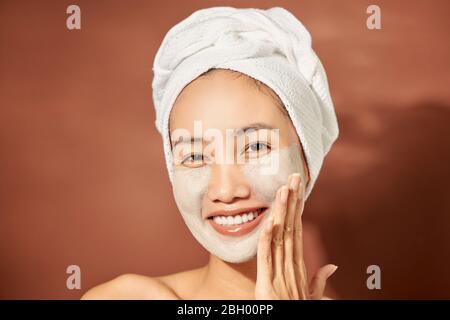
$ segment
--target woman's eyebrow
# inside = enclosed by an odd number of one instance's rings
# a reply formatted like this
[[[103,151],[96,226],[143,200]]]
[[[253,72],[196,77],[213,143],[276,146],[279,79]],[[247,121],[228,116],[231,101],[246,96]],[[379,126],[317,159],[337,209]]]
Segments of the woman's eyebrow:
[[[275,128],[265,123],[259,122],[255,123],[252,123],[246,126],[241,128],[235,129],[236,135],[241,135],[246,133],[250,131],[254,131],[258,130],[265,129],[271,130]],[[174,148],[179,144],[181,143],[186,144],[190,144],[198,142],[204,142],[202,137],[192,137],[188,138],[181,136],[176,140],[178,141],[173,142],[172,148]]]
[[[199,137],[192,137],[189,139],[184,138],[181,136],[176,140],[178,141],[173,142],[173,144],[172,148],[175,148],[175,146],[181,143],[190,143],[190,144],[198,142],[203,142],[203,139]]]
[[[241,128],[237,129],[237,135],[246,133],[249,131],[254,131],[264,129],[272,130],[275,129],[275,128],[265,123],[260,122],[254,123],[253,123]]]

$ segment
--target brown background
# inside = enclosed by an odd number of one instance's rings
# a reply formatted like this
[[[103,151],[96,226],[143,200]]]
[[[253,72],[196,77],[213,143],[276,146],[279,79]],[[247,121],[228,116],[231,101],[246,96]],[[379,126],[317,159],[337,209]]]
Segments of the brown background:
[[[330,282],[335,297],[372,299],[387,298],[450,298],[450,127],[449,57],[450,3],[446,1],[185,1],[75,1],[81,7],[82,31],[68,31],[65,26],[67,1],[0,1],[0,298],[79,298],[86,289],[123,273],[138,273],[154,276],[201,266],[208,256],[191,236],[176,209],[164,164],[161,140],[154,126],[154,113],[151,98],[152,62],[158,46],[168,29],[197,9],[219,5],[267,8],[277,5],[290,9],[310,30],[315,48],[327,70],[341,130],[339,139],[327,158],[321,174],[305,210],[308,268],[313,271],[321,263],[335,263],[340,267]],[[366,28],[366,7],[374,2],[382,9],[382,30],[371,31]],[[382,290],[369,291],[366,287],[366,267],[372,264],[380,265],[382,273]],[[71,264],[80,265],[82,272],[82,290],[66,289],[66,267]]]

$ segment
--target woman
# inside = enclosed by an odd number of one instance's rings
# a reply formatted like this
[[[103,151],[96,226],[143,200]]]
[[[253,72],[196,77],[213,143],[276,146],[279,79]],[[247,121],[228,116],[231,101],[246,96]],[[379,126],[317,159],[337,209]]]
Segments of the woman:
[[[338,127],[323,67],[312,49],[310,35],[300,22],[284,8],[274,8],[266,10],[217,7],[197,11],[168,32],[156,56],[154,65],[153,96],[157,116],[156,125],[163,138],[167,166],[176,202],[186,224],[194,236],[211,255],[208,264],[201,268],[155,278],[136,275],[124,275],[90,290],[82,298],[91,299],[322,299],[326,281],[337,268],[334,264],[320,268],[309,285],[303,259],[302,227],[301,218],[305,202],[317,178],[323,159],[338,136]]]

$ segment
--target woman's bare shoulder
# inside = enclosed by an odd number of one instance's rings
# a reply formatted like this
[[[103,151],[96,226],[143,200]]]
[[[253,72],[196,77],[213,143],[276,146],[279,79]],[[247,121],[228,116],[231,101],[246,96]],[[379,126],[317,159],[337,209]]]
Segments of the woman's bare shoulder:
[[[121,299],[125,300],[132,299],[179,299],[174,290],[163,281],[158,278],[154,278],[146,276],[134,274],[124,274],[91,289],[84,294],[81,299],[86,300],[108,300]]]
[[[192,299],[194,293],[198,291],[198,288],[201,283],[205,273],[205,267],[196,269],[184,271],[156,278],[163,283],[168,287],[181,299]]]

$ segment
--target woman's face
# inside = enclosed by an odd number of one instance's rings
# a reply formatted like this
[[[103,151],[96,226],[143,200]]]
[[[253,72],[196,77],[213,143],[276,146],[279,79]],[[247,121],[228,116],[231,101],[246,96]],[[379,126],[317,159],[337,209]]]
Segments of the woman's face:
[[[276,95],[267,87],[240,73],[219,69],[200,77],[186,86],[176,100],[169,118],[174,168],[173,181],[173,188],[175,199],[187,225],[197,240],[209,251],[223,260],[235,263],[247,261],[256,254],[259,231],[263,221],[270,215],[272,202],[279,187],[287,182],[287,177],[296,171],[301,174],[304,189],[308,178],[306,165],[301,152],[300,142],[293,126]]]

